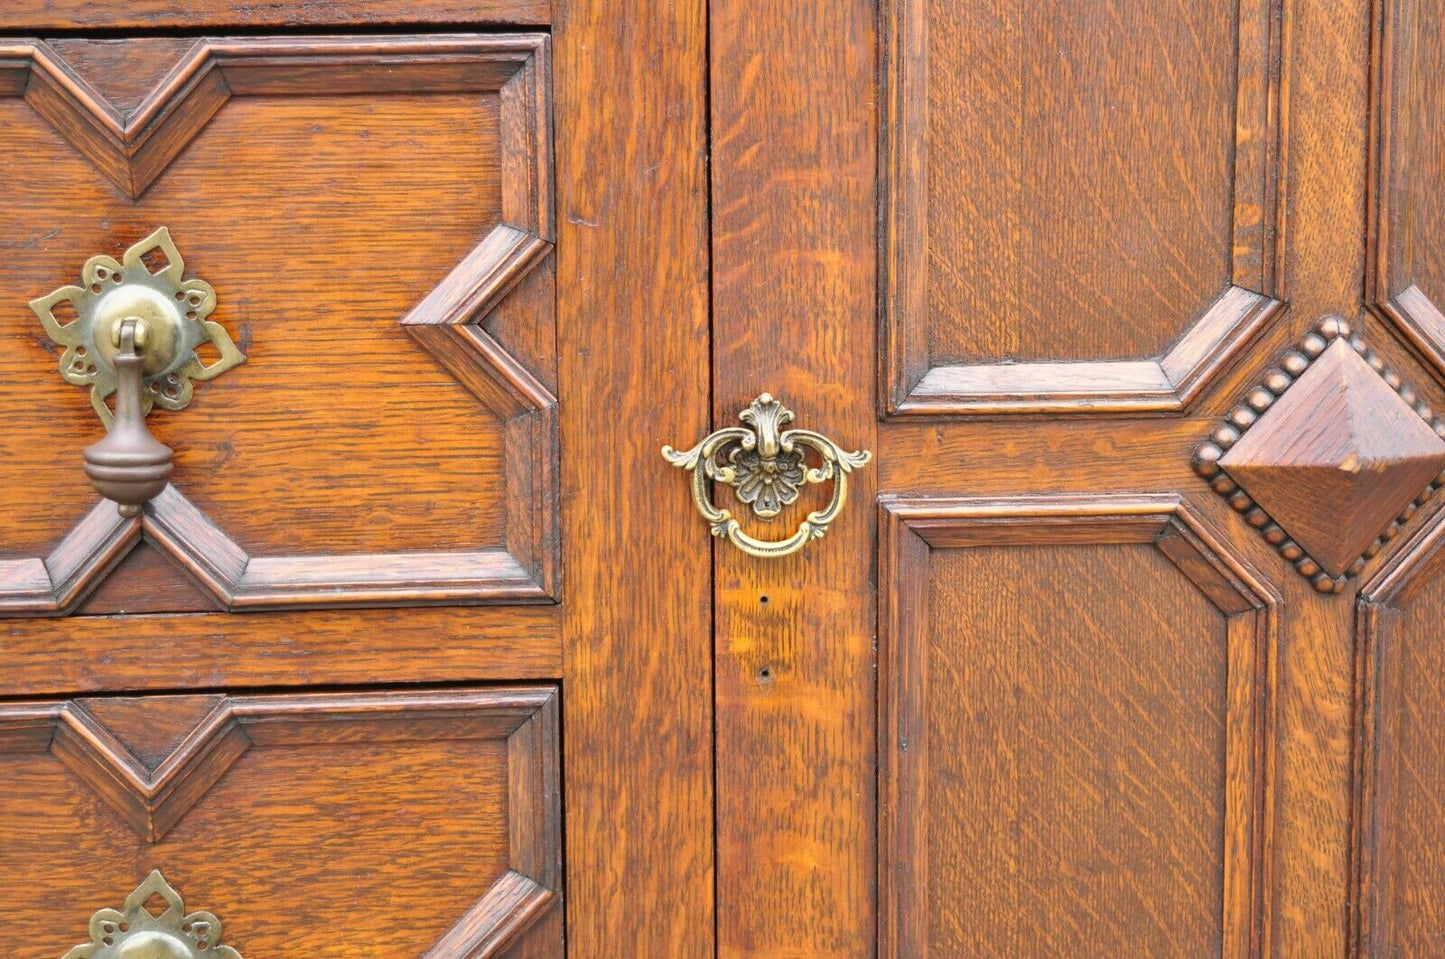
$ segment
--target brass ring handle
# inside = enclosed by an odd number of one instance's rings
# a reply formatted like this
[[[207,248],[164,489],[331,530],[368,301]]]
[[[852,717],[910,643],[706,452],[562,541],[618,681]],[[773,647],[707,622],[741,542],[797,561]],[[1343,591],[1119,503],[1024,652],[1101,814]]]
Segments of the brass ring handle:
[[[725,538],[744,553],[757,558],[779,558],[798,552],[810,541],[822,537],[841,512],[847,498],[847,474],[871,461],[869,451],[847,452],[825,436],[808,430],[781,430],[795,415],[766,392],[762,394],[738,415],[749,428],[731,427],[717,430],[689,450],[679,451],[664,445],[661,455],[674,466],[690,472],[693,502],[715,536]],[[709,481],[720,482],[733,487],[739,500],[749,505],[759,518],[776,517],[784,507],[796,501],[804,484],[819,484],[831,480],[834,484],[832,498],[825,508],[809,513],[792,536],[780,541],[761,540],[746,533],[729,510],[717,507],[710,498]],[[805,463],[807,449],[815,453],[821,463],[813,468]]]
[[[91,404],[108,429],[107,436],[84,451],[85,472],[99,493],[117,503],[123,516],[131,517],[165,488],[174,466],[174,452],[150,435],[144,420],[154,406],[176,411],[186,408],[194,394],[194,381],[210,380],[246,360],[223,327],[208,318],[217,303],[213,287],[198,279],[184,279],[184,263],[165,226],[126,250],[121,261],[103,255],[90,258],[81,270],[82,285],[65,285],[29,303],[52,341],[63,348],[58,371],[68,383],[91,388]],[[208,344],[220,356],[208,365],[201,361],[198,351]],[[56,312],[63,305],[73,317],[66,322]],[[114,413],[105,400],[115,394]]]

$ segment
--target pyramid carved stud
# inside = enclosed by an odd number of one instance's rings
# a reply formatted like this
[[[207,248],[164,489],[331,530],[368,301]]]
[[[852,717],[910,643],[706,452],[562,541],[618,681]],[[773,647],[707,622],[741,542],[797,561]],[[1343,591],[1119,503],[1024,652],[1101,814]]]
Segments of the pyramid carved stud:
[[[1445,422],[1341,319],[1329,316],[1282,357],[1195,453],[1194,470],[1321,592],[1340,592],[1445,482]]]

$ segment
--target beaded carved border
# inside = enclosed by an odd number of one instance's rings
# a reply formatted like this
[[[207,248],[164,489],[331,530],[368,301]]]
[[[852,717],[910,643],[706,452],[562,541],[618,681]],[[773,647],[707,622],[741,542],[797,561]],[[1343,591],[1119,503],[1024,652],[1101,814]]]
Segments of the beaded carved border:
[[[1197,449],[1192,462],[1196,473],[1209,482],[1212,489],[1221,496],[1321,593],[1342,593],[1348,580],[1358,574],[1445,483],[1445,472],[1438,476],[1388,525],[1340,577],[1330,575],[1225,472],[1218,461],[1336,339],[1343,339],[1390,388],[1429,425],[1436,434],[1445,440],[1445,421],[1403,381],[1345,320],[1328,316],[1284,353],[1277,366],[1266,371],[1261,380]]]

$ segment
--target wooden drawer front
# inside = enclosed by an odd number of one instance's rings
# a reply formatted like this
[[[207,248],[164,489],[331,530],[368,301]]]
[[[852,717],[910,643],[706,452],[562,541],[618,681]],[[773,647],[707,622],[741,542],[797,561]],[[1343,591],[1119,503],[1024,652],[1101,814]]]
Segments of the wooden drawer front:
[[[7,237],[0,278],[12,305],[0,313],[0,417],[0,478],[10,501],[0,528],[0,614],[8,693],[33,695],[89,689],[547,677],[557,676],[557,616],[522,610],[559,597],[558,437],[549,35],[520,33],[392,36],[0,39],[0,232]],[[59,351],[25,303],[77,279],[90,256],[115,255],[165,225],[186,269],[216,289],[215,320],[246,356],[245,363],[198,387],[185,410],[151,412],[146,425],[177,454],[171,485],[130,520],[90,489],[80,452],[105,434],[87,391],[60,379]],[[199,658],[165,680],[155,638],[161,631]],[[256,668],[284,648],[297,655],[283,668]],[[95,676],[97,656],[128,665]],[[75,656],[48,661],[56,646],[75,646]],[[455,616],[451,606],[495,607]],[[377,656],[402,670],[387,676]]]
[[[1,845],[10,892],[0,904],[0,954],[52,958],[87,940],[87,921],[96,909],[118,908],[154,869],[184,898],[186,911],[210,911],[223,924],[223,942],[248,957],[317,955],[450,957],[491,955],[507,944],[552,955],[561,949],[559,748],[555,688],[538,686],[470,691],[238,696],[206,695],[79,699],[0,706]]]
[[[0,478],[16,499],[0,540],[0,608],[13,616],[72,612],[141,539],[160,551],[195,584],[169,598],[111,596],[108,606],[157,612],[535,601],[553,597],[557,567],[550,118],[545,34],[503,36],[14,42],[0,46],[0,127],[8,147],[0,161],[0,225],[12,242],[0,278],[19,308],[1,311],[4,335],[22,347],[0,357],[1,412],[7,424]],[[133,521],[97,501],[78,465],[81,449],[102,433],[86,393],[59,380],[53,348],[22,304],[74,279],[91,255],[120,251],[166,225],[192,273],[215,287],[217,321],[247,354],[247,363],[198,389],[189,408],[150,416],[151,430],[178,453],[172,487]],[[169,68],[137,89],[134,72]]]

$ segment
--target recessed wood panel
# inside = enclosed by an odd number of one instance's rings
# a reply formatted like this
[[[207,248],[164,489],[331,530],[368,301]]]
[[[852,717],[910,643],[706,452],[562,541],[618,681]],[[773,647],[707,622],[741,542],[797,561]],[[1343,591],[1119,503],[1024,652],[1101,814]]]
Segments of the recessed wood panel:
[[[1439,240],[1445,225],[1445,154],[1445,95],[1437,79],[1445,69],[1445,38],[1438,26],[1445,11],[1441,0],[1388,0],[1377,5],[1378,40],[1374,48],[1374,72],[1378,79],[1373,159],[1374,221],[1372,225],[1369,294],[1373,308],[1394,322],[1410,343],[1433,365],[1436,376],[1445,380],[1445,317],[1440,310],[1445,301],[1445,245]]]
[[[191,272],[218,290],[216,314],[247,356],[246,364],[207,385],[184,412],[153,415],[151,429],[178,452],[171,511],[157,504],[144,517],[149,537],[175,555],[223,607],[549,599],[556,579],[555,365],[552,269],[531,273],[549,255],[552,226],[547,37],[519,36],[193,40],[187,45],[116,41],[17,42],[0,47],[0,76],[13,83],[0,105],[7,140],[1,225],[16,240],[0,272],[19,302],[73,280],[87,257],[119,251],[160,224],[170,228]],[[0,412],[13,426],[1,441],[0,479],[12,492],[15,519],[0,536],[0,607],[12,613],[65,613],[99,581],[124,548],[114,526],[95,540],[83,525],[94,496],[79,469],[80,450],[102,432],[84,392],[59,381],[50,344],[24,310],[4,312],[0,330],[23,347],[0,361]],[[170,64],[146,88],[110,78],[153,54]],[[526,295],[509,305],[494,337],[487,315],[525,280]]]
[[[1271,594],[1171,497],[1102,500],[906,501],[884,506],[889,542],[884,602],[881,833],[882,946],[888,956],[1112,953],[1245,955],[1258,948],[1263,733],[1268,698],[1258,667],[1268,660]],[[1130,601],[1147,591],[1149,604]]]
[[[1133,948],[1150,955],[1220,952],[1223,891],[1226,644],[1224,617],[1150,545],[997,548],[945,551],[930,568],[928,674],[922,715],[930,740],[925,825],[932,852],[927,900],[930,951],[937,955],[978,954],[987,951],[1059,953]],[[1146,588],[1152,600],[1148,607],[1127,603],[1126,596]]]
[[[948,413],[1050,409],[1178,408],[1220,361],[1238,349],[1270,310],[1273,281],[1274,130],[1270,107],[1271,1],[1062,4],[1027,10],[1008,3],[956,3],[949,0],[891,0],[885,6],[884,252],[884,377],[890,411]]]
[[[355,552],[492,545],[504,539],[503,426],[397,323],[501,218],[497,96],[438,95],[377,98],[327,97],[242,99],[223,109],[138,202],[123,197],[22,101],[0,99],[0,120],[10,145],[0,162],[5,229],[30,241],[0,268],[19,301],[72,281],[89,255],[117,252],[161,223],[169,226],[190,270],[218,288],[216,319],[242,344],[249,362],[202,388],[185,412],[152,416],[154,434],[178,452],[174,483],[245,548],[269,552]],[[95,498],[79,466],[81,449],[100,432],[85,391],[60,382],[33,315],[24,309],[0,313],[0,336],[26,345],[1,361],[0,378],[23,377],[29,390],[7,390],[0,404],[16,454],[62,423],[64,444],[46,444],[46,457],[0,457],[0,482],[27,495],[16,536],[5,533],[7,551],[50,547],[78,515],[74,502]]]
[[[1359,616],[1360,686],[1356,807],[1354,816],[1356,880],[1359,884],[1352,916],[1361,954],[1388,956],[1434,956],[1445,950],[1445,829],[1440,796],[1445,793],[1445,651],[1438,624],[1445,613],[1445,525],[1438,519],[1363,588]]]
[[[0,904],[0,946],[7,955],[54,956],[87,939],[86,921],[99,907],[116,906],[153,869],[160,869],[193,909],[213,910],[224,924],[225,941],[246,955],[340,954],[375,957],[421,955],[434,947],[443,956],[491,956],[557,904],[560,894],[560,831],[555,690],[531,686],[513,690],[252,697],[159,697],[141,700],[14,704],[0,707],[0,769],[10,787],[0,831],[10,892]],[[174,716],[186,717],[191,731],[177,740]],[[552,954],[561,949],[560,928],[550,924]]]

